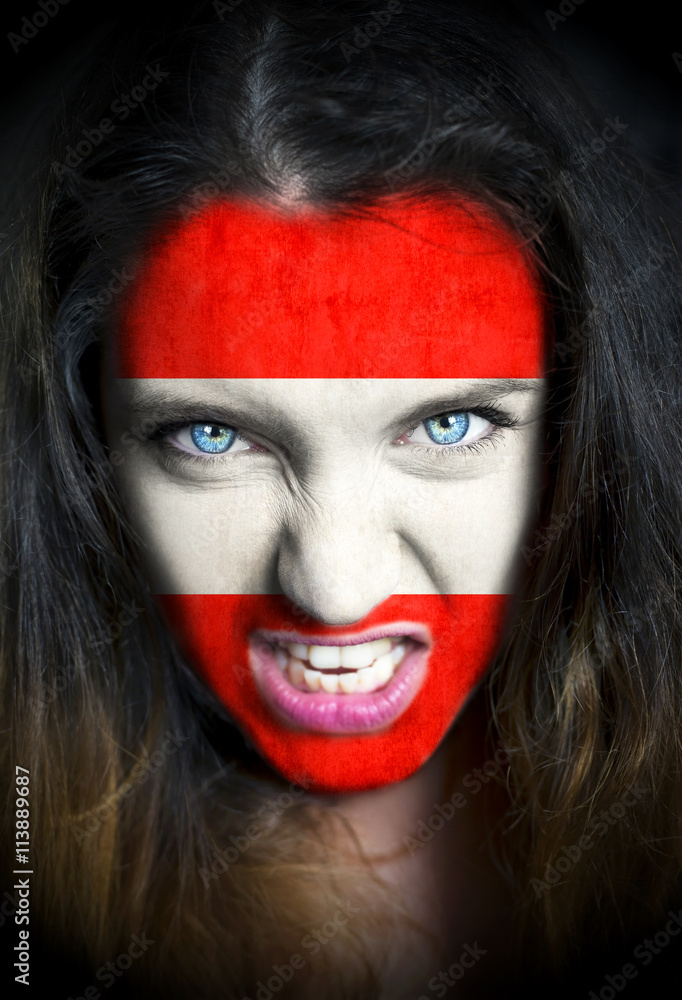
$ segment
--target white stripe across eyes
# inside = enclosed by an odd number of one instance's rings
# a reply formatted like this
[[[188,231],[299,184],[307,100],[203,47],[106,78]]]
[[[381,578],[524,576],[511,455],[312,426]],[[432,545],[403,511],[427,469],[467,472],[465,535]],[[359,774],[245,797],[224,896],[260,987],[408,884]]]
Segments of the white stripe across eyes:
[[[541,414],[543,379],[117,379],[123,391],[126,428],[149,425],[156,434],[169,421],[176,429],[163,439],[182,465],[174,472],[170,463],[129,481],[128,491],[149,530],[148,544],[156,566],[156,593],[226,595],[289,594],[290,587],[281,583],[277,563],[282,540],[265,516],[279,523],[298,501],[296,531],[314,518],[314,490],[318,497],[345,495],[345,514],[336,500],[328,513],[335,521],[328,552],[321,545],[309,564],[311,573],[326,573],[331,587],[345,552],[333,549],[352,519],[363,529],[359,507],[366,492],[366,523],[377,518],[377,555],[370,528],[354,572],[362,565],[358,586],[387,569],[381,552],[382,502],[395,522],[402,568],[386,595],[506,595],[512,591],[512,565],[520,562],[525,520],[520,505],[530,505],[529,453],[520,447],[531,413]],[[471,430],[452,446],[428,439],[425,419],[456,413],[470,414]],[[209,439],[221,441],[220,427],[239,431],[234,452],[200,454],[190,428],[210,424]],[[492,428],[501,430],[494,460],[476,451],[461,457],[471,437],[474,447],[487,444]],[[279,460],[278,448],[288,450],[292,475],[300,480],[292,489]],[[356,450],[369,440],[367,464],[354,463]],[[123,479],[142,467],[138,459],[122,464]],[[393,458],[377,450],[377,442],[397,445]],[[495,408],[488,418],[476,414],[482,407]],[[253,443],[272,455],[252,455]],[[348,545],[357,545],[360,535],[349,533]],[[442,462],[432,456],[447,452],[453,457]],[[345,468],[351,470],[349,486],[342,483]],[[516,423],[501,422],[504,415],[521,418]],[[382,497],[382,482],[391,484]],[[334,452],[341,456],[334,468]]]

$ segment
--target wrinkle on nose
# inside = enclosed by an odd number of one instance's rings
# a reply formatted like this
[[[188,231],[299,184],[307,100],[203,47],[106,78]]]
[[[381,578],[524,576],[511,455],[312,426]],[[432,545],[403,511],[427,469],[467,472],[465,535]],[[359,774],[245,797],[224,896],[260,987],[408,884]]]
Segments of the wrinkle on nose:
[[[361,620],[397,589],[400,575],[400,548],[397,536],[383,516],[379,505],[372,504],[365,490],[298,498],[283,529],[278,562],[279,581],[282,589],[293,602],[318,621],[331,625],[348,625]]]

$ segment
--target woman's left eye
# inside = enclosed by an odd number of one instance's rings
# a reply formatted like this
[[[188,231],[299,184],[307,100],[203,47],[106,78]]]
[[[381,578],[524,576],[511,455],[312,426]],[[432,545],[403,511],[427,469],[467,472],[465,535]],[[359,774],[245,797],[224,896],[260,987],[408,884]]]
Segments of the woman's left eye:
[[[428,418],[411,431],[407,432],[404,436],[410,443],[419,444],[433,444],[445,446],[466,445],[473,443],[484,437],[494,428],[494,424],[480,415],[470,412],[450,412]]]
[[[194,455],[220,455],[228,452],[236,452],[251,449],[251,444],[240,437],[236,429],[228,426],[206,422],[187,425],[169,436],[168,440],[182,450]]]

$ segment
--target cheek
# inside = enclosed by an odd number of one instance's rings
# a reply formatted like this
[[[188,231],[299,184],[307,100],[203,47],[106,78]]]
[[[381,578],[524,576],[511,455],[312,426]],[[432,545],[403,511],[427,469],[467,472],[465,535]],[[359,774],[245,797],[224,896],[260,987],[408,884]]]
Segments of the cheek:
[[[117,480],[131,521],[143,544],[146,562],[153,589],[158,593],[234,593],[267,592],[270,585],[280,529],[277,512],[281,505],[276,484],[265,482],[249,486],[233,487],[180,487],[159,474],[150,462],[137,455],[130,458],[117,472]]]
[[[475,480],[450,483],[421,490],[418,503],[411,508],[409,521],[403,526],[403,536],[416,563],[426,573],[437,591],[443,594],[509,594],[513,592],[520,559],[520,550],[526,539],[535,513],[540,482],[540,463],[537,452],[530,443],[514,450],[512,455],[496,457],[496,469],[489,475]],[[418,594],[419,590],[407,585],[417,574],[411,574],[409,565],[404,567],[403,591]]]

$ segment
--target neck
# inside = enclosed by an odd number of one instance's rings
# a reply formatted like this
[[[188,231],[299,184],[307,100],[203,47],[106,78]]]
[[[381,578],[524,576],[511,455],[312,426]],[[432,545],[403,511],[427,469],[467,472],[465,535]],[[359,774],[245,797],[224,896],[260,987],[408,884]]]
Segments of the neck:
[[[507,888],[491,857],[490,836],[494,824],[502,818],[508,801],[495,775],[504,775],[503,766],[496,767],[485,737],[486,727],[483,695],[479,691],[466,708],[442,745],[419,771],[406,780],[371,792],[344,796],[335,807],[351,825],[366,856],[372,861],[375,872],[397,892],[411,918],[423,928],[433,945],[429,949],[422,932],[416,945],[396,940],[394,975],[406,997],[411,989],[423,992],[434,974],[456,962],[465,944],[477,944],[494,959],[487,968],[483,956],[467,974],[468,988],[477,989],[499,970],[510,962],[512,942],[509,927],[511,902]]]

